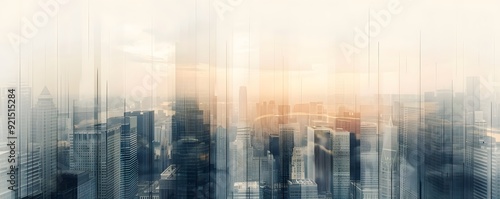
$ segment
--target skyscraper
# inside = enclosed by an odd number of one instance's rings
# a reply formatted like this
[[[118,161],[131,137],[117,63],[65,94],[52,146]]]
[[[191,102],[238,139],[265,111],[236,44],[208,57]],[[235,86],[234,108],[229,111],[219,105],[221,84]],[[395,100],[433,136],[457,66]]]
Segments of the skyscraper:
[[[485,129],[487,124],[486,121],[491,121],[490,114],[484,114],[492,110],[491,104],[491,98],[487,98],[488,96],[492,96],[492,92],[485,83],[484,78],[477,76],[472,77],[467,77],[465,87],[464,105],[465,139],[464,190],[464,198],[471,198],[477,196],[484,196],[488,193],[489,186],[476,189],[478,187],[478,183],[482,183],[486,186],[488,182],[485,182],[484,177],[476,176],[474,175],[481,173],[488,172],[487,170],[480,171],[476,169],[476,165],[480,163],[485,153],[481,148],[488,147],[479,142],[484,140]],[[479,159],[479,163],[475,161]],[[484,166],[480,166],[484,170]],[[488,174],[480,174],[484,176]]]
[[[425,106],[424,110],[425,114],[423,130],[421,133],[424,138],[422,143],[424,147],[421,152],[424,154],[424,165],[421,166],[421,171],[423,175],[422,182],[422,193],[423,197],[432,198],[440,198],[451,197],[452,183],[451,183],[453,174],[452,169],[453,164],[452,135],[453,130],[451,127],[452,99],[452,94],[450,90],[439,90],[436,94],[432,93],[426,93]]]
[[[290,178],[293,179],[304,179],[305,177],[305,156],[306,158],[305,151],[305,147],[294,147],[293,150],[293,152],[291,164],[291,173]]]
[[[351,180],[360,181],[360,172],[359,174],[360,166],[360,155],[359,151],[360,129],[360,112],[348,112],[343,109],[339,109],[339,113],[337,118],[335,120],[335,128],[341,128],[351,133],[351,146],[350,144],[351,152],[350,164],[351,170]]]
[[[254,175],[250,169],[251,168],[250,164],[253,164],[252,159],[253,161],[253,147],[251,146],[250,131],[249,127],[239,126],[236,133],[236,139],[231,145],[230,149],[231,153],[230,160],[231,158],[233,169],[232,167],[230,175],[234,183],[239,182],[245,182],[249,181],[249,177]]]
[[[492,175],[491,170],[491,164],[492,158],[491,154],[493,145],[492,147],[491,143],[492,143],[491,137],[487,136],[486,131],[486,121],[482,118],[483,111],[476,111],[474,115],[475,123],[474,133],[473,138],[473,170],[472,187],[470,187],[474,198],[491,198],[491,180],[490,176]]]
[[[398,132],[399,130],[399,140],[400,158],[399,156],[400,164],[400,198],[418,198],[418,177],[417,173],[418,161],[416,160],[417,148],[417,142],[418,124],[417,124],[419,116],[418,113],[418,108],[414,105],[402,104],[400,110],[399,118],[397,118],[399,121]]]
[[[309,179],[314,179],[316,178],[315,169],[315,162],[314,164],[315,156],[314,152],[315,144],[315,131],[313,127],[307,126],[306,129],[306,147],[305,151],[306,153],[305,170],[306,178]]]
[[[124,123],[122,126],[120,140],[120,180],[120,198],[127,199],[134,199],[137,193],[138,185],[138,169],[137,146],[137,117],[124,117]]]
[[[288,198],[291,199],[314,199],[318,198],[317,185],[313,180],[307,179],[293,179],[288,181],[288,185],[289,189]]]
[[[378,148],[379,141],[378,143],[377,125],[374,123],[361,122],[360,143],[360,181],[362,193],[363,197],[374,198],[378,198],[378,184],[379,186],[378,178],[379,180],[378,171],[378,154],[379,146]]]
[[[313,150],[314,157],[314,161],[312,162],[314,165],[314,173],[315,175],[314,180],[317,185],[318,189],[318,194],[323,195],[332,193],[332,174],[333,170],[332,167],[333,159],[333,155],[332,146],[334,141],[333,136],[334,131],[330,128],[324,127],[308,127],[308,131],[312,131],[314,135],[314,152]],[[305,177],[308,178],[308,176]]]
[[[215,130],[214,116],[215,110],[214,101],[215,97],[214,93],[215,61],[215,53],[208,53],[208,50],[217,51],[208,45],[215,41],[215,33],[208,37],[204,37],[198,32],[193,33],[191,30],[198,28],[207,30],[214,25],[205,20],[209,16],[216,18],[212,9],[206,10],[204,6],[200,6],[194,1],[187,1],[186,3],[192,10],[191,14],[184,15],[187,23],[179,24],[179,32],[175,49],[175,100],[173,109],[175,113],[172,119],[172,163],[180,168],[175,179],[177,188],[177,198],[206,198],[213,197],[214,191],[210,192],[210,160],[211,130]],[[194,14],[196,9],[204,10],[207,15],[200,15]],[[208,38],[203,43],[197,38]],[[209,56],[196,56],[201,54]]]
[[[51,94],[45,86],[38,98],[37,104],[33,107],[33,118],[32,131],[35,142],[39,143],[40,147],[41,160],[41,177],[43,180],[41,187],[43,198],[51,198],[51,195],[56,191],[57,163],[57,110],[53,102]]]
[[[351,185],[350,180],[350,133],[342,129],[338,129],[334,131],[332,138],[332,154],[333,158],[332,169],[332,198],[347,198],[351,195],[349,190]]]
[[[177,165],[180,169],[176,178],[177,194],[176,192],[178,198],[207,198],[209,193],[209,148],[210,138],[209,129],[203,123],[203,111],[199,110],[198,106],[198,102],[192,99],[180,99],[176,103],[176,112],[173,118],[173,128],[172,137],[173,141],[172,156],[172,162]]]
[[[41,171],[40,164],[41,158],[40,145],[34,142],[34,136],[32,132],[32,88],[22,84],[17,94],[16,109],[16,129],[18,148],[17,156],[18,168],[19,172],[17,177],[19,180],[17,185],[18,191],[16,197],[24,198],[25,197],[38,197],[41,193]]]
[[[67,171],[61,171],[58,175],[58,191],[54,198],[58,199],[78,199],[95,198],[95,185],[89,172],[85,171],[65,170]]]
[[[114,198],[118,198],[120,194],[120,148],[121,124],[113,123],[107,123],[91,125],[76,128],[74,133],[70,137],[70,166],[71,170],[81,170],[91,172],[91,178],[95,181],[96,197],[100,199]]]
[[[215,152],[216,160],[215,166],[216,170],[215,179],[216,177],[215,184],[216,188],[215,193],[216,198],[227,198],[227,192],[229,189],[227,181],[228,181],[228,166],[230,166],[228,158],[228,145],[227,140],[226,129],[220,126],[216,130],[216,148]]]
[[[41,173],[41,159],[40,148],[39,144],[33,143],[28,149],[28,151],[23,151],[26,152],[20,155],[17,160],[19,162],[18,167],[19,174],[18,181],[19,182],[18,186],[17,197],[22,198],[37,198],[42,197],[42,193],[41,186],[42,182]]]
[[[492,138],[492,142],[495,146],[493,150],[492,159],[492,177],[491,175],[492,181],[492,198],[500,198],[500,140],[495,139],[499,137],[497,133],[496,136]]]
[[[286,189],[288,185],[288,180],[290,180],[291,172],[291,167],[294,144],[294,136],[297,132],[298,125],[288,124],[281,124],[279,128],[280,138],[279,142],[281,143],[279,144],[280,150],[280,155],[279,159],[282,173],[281,178],[281,182],[283,182],[283,185],[285,189],[285,191],[287,191]]]
[[[266,156],[261,159],[260,167],[262,168],[261,173],[264,189],[262,190],[266,193],[263,195],[269,195],[269,197],[263,197],[266,198],[273,198],[273,199],[281,197],[284,193],[280,192],[279,185],[279,181],[277,164],[273,155],[268,151]]]
[[[385,123],[382,134],[382,140],[380,164],[379,179],[379,198],[400,198],[400,189],[399,166],[399,155],[398,136],[397,127],[393,125],[391,118],[387,125]]]
[[[154,139],[154,111],[133,111],[127,112],[125,114],[126,117],[137,117],[137,153],[139,173],[139,181],[153,181],[155,178],[155,174],[159,174],[160,171],[156,172],[154,170],[154,156],[155,156],[153,143]]]
[[[175,165],[171,165],[161,173],[159,183],[159,195],[161,199],[176,198],[177,198],[177,189],[180,188],[182,189],[182,187],[178,187],[176,184],[176,179],[178,175],[179,168]]]

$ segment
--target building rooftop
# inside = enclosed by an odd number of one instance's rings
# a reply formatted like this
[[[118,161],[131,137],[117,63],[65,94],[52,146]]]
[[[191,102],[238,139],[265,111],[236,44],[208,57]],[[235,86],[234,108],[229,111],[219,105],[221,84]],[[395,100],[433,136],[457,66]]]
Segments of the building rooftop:
[[[44,87],[41,93],[40,92],[40,96],[50,96],[51,95],[47,88],[48,87]]]
[[[104,131],[112,131],[117,129],[121,127],[121,124],[115,123],[100,123],[96,124],[89,123],[82,125],[75,125],[75,130],[74,134],[98,134]]]
[[[316,184],[313,180],[309,179],[291,179],[293,180],[289,180],[289,184],[291,185],[295,184],[302,185],[316,185]]]
[[[251,181],[247,182],[235,182],[234,185],[234,189],[242,190],[246,190],[247,188],[254,189],[258,189],[259,187],[259,183],[256,181]]]
[[[173,164],[171,165],[160,174],[162,180],[163,179],[171,179],[175,177],[175,175],[179,169],[175,164]]]

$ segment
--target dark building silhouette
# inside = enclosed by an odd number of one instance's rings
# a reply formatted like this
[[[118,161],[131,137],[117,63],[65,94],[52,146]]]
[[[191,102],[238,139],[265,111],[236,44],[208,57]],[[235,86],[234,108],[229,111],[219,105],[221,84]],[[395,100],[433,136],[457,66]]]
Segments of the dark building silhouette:
[[[137,151],[139,174],[139,181],[153,181],[159,173],[154,171],[154,147],[153,143],[154,139],[154,111],[134,111],[130,112],[126,112],[124,116],[129,117],[135,116],[137,119]]]
[[[137,193],[138,185],[138,172],[137,149],[137,117],[124,117],[124,124],[122,124],[122,130],[120,138],[120,161],[121,165],[120,172],[120,198],[125,199],[133,199]]]
[[[59,199],[70,199],[91,198],[94,194],[93,195],[94,190],[93,181],[89,172],[86,171],[68,170],[66,171],[61,171],[59,175],[58,173],[57,193],[54,198]]]
[[[332,188],[332,164],[333,160],[332,151],[332,130],[327,128],[316,128],[314,132],[314,145],[315,143],[314,151],[315,175],[316,173],[315,181],[317,184],[318,190],[318,194],[323,194],[332,193],[331,186]]]
[[[351,112],[340,109],[337,117],[335,120],[335,128],[341,128],[349,132],[350,132],[350,142],[351,140],[350,147],[351,154],[350,161],[350,179],[356,181],[360,181],[360,153],[359,149],[360,145],[360,114],[359,112]]]
[[[177,172],[176,180],[176,198],[208,198],[209,174],[209,148],[210,136],[208,126],[203,124],[203,111],[199,110],[195,100],[186,99],[182,101],[177,101],[176,106],[176,113],[173,118],[173,133],[172,138],[173,142],[172,157],[172,163],[175,164],[182,169]]]

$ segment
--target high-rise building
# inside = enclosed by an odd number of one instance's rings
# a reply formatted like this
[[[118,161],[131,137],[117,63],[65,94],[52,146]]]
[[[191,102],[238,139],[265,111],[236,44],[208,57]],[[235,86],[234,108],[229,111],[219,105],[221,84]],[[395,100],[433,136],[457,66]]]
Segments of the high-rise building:
[[[32,125],[32,88],[24,85],[22,85],[17,94],[16,109],[18,117],[16,117],[17,121],[16,126],[18,137],[19,148],[20,153],[25,153],[22,151],[29,151],[32,143],[34,142],[34,134],[31,132],[32,128],[31,123]]]
[[[494,198],[500,198],[500,140],[496,139],[499,138],[498,134],[497,133],[491,140],[495,147],[491,150],[493,151],[491,158],[492,156],[492,172],[491,176],[492,182],[492,193],[491,197]]]
[[[491,185],[491,168],[491,164],[492,158],[491,154],[493,145],[492,147],[491,143],[492,143],[491,137],[487,136],[486,131],[486,121],[482,118],[483,111],[476,111],[474,115],[475,123],[474,133],[473,140],[473,170],[472,187],[470,187],[474,198],[491,198],[491,192],[492,194]]]
[[[269,188],[270,194],[272,197],[270,198],[276,198],[279,196],[277,195],[282,195],[282,193],[277,193],[280,191],[276,189],[276,188],[279,183],[278,170],[277,164],[274,156],[268,151],[265,159],[264,157],[261,163],[261,168],[263,168],[262,178],[267,187]]]
[[[178,187],[178,185],[176,185],[176,179],[179,174],[178,173],[180,168],[175,165],[171,165],[161,173],[159,183],[159,195],[160,199],[178,198],[177,197],[177,192],[178,188],[182,188],[183,187]]]
[[[273,195],[277,196],[281,197],[283,196],[282,183],[282,177],[281,179],[282,173],[281,161],[280,146],[280,135],[271,134],[269,135],[268,144],[268,151],[271,156],[274,160],[273,165],[275,174],[276,178],[273,178],[273,183],[271,187],[273,193],[278,193]],[[277,188],[278,186],[279,190]]]
[[[293,150],[292,158],[291,163],[291,176],[290,174],[291,179],[304,179],[305,177],[305,156],[306,158],[305,151],[305,147],[294,147]]]
[[[249,181],[250,176],[255,176],[255,173],[252,173],[250,164],[254,164],[253,159],[253,148],[251,145],[250,131],[249,127],[239,126],[236,133],[236,137],[235,141],[231,143],[230,151],[231,151],[230,159],[232,162],[232,166],[231,170],[230,175],[233,180],[232,182],[245,182]]]
[[[315,130],[313,127],[307,126],[306,129],[306,137],[305,141],[306,141],[305,147],[306,147],[305,151],[306,151],[305,171],[306,176],[304,176],[308,179],[314,179],[316,178],[315,169],[315,165],[314,160],[315,162],[315,156],[314,152],[315,148]]]
[[[451,103],[452,103],[452,110],[453,112],[451,116],[452,136],[452,152],[453,156],[452,165],[452,189],[451,198],[461,199],[464,198],[464,184],[465,176],[464,171],[465,153],[466,149],[464,121],[464,93],[455,93]]]
[[[94,198],[96,197],[95,192],[95,182],[92,177],[88,171],[64,170],[66,171],[61,171],[58,175],[57,194],[55,194],[55,199],[81,199]]]
[[[41,164],[41,158],[40,145],[34,141],[34,135],[32,132],[32,88],[22,84],[17,91],[16,98],[16,130],[17,138],[16,142],[18,143],[17,148],[18,159],[16,160],[18,164],[18,175],[17,177],[19,180],[17,185],[18,189],[16,197],[22,198],[27,197],[39,197],[41,194]]]
[[[275,199],[278,198],[282,198],[283,194],[281,187],[280,179],[277,174],[278,170],[276,162],[272,154],[268,151],[266,156],[253,157],[253,162],[257,163],[251,165],[255,167],[251,169],[255,177],[250,177],[249,183],[253,181],[259,182],[260,190],[260,198],[271,198]],[[234,186],[227,190],[229,190],[230,193]]]
[[[422,151],[420,151],[424,156],[425,165],[421,166],[422,180],[422,196],[428,198],[440,198],[449,197],[451,186],[451,164],[450,159],[441,158],[445,156],[451,156],[451,148],[446,146],[452,142],[446,142],[443,140],[450,140],[451,136],[450,121],[445,117],[451,109],[451,107],[445,107],[442,103],[449,104],[448,100],[452,101],[451,98],[442,101],[437,99],[437,96],[431,92],[425,93],[425,105],[424,114],[425,116],[421,134],[424,138],[422,143],[424,147]],[[448,95],[451,93],[444,91],[440,95]]]
[[[309,179],[293,179],[288,181],[288,185],[289,189],[288,196],[289,199],[317,199],[318,197],[317,185],[313,180]]]
[[[400,158],[399,156],[400,164],[399,163],[400,170],[400,198],[418,198],[418,175],[417,171],[418,166],[418,162],[415,158],[417,153],[417,143],[418,123],[419,116],[418,108],[413,104],[401,104],[400,111],[398,117],[392,119],[397,119],[399,122],[398,130],[399,132],[399,150]]]
[[[120,150],[121,123],[107,123],[91,125],[76,128],[74,133],[70,137],[70,166],[71,170],[77,170],[88,171],[95,182],[96,190],[96,198],[102,199],[107,198],[118,198],[120,195]]]
[[[207,52],[216,52],[215,45],[209,48],[209,44],[215,41],[215,32],[206,40],[193,39],[193,37],[198,38],[205,38],[197,31],[194,36],[191,30],[198,28],[209,30],[215,23],[210,23],[206,20],[199,20],[212,15],[212,19],[216,19],[214,10],[210,9],[204,10],[206,7],[199,7],[194,1],[186,2],[192,10],[191,14],[185,15],[185,19],[190,22],[182,24],[179,28],[179,32],[175,47],[175,100],[173,110],[175,113],[172,119],[172,164],[177,165],[180,169],[176,178],[177,193],[177,198],[206,198],[213,197],[214,191],[210,191],[210,160],[211,132],[216,129],[215,123],[216,113],[214,89],[215,71],[216,54]],[[194,14],[196,9],[203,9],[207,15],[200,15]],[[204,54],[209,56],[196,56]]]
[[[27,152],[26,151],[19,156],[17,160],[19,162],[18,167],[19,174],[18,181],[19,182],[18,186],[17,197],[22,198],[38,198],[42,197],[41,186],[43,182],[41,176],[41,167],[40,165],[41,161],[40,146],[37,144],[32,144]]]
[[[418,150],[423,156],[422,164],[419,169],[421,174],[421,197],[436,198],[463,198],[464,185],[459,182],[463,182],[463,173],[464,141],[462,128],[457,126],[463,124],[462,120],[456,112],[462,112],[458,109],[461,105],[454,100],[454,96],[451,90],[439,90],[435,93],[431,92],[425,93],[424,116],[419,143],[423,147]]]
[[[268,145],[270,153],[274,155],[273,156],[277,157],[280,156],[280,149],[279,145],[280,141],[279,142],[280,138],[279,135],[276,135],[272,134],[270,135],[269,136],[268,143],[269,143]]]
[[[475,76],[473,77],[467,77],[465,84],[465,92],[463,108],[464,109],[465,133],[465,148],[464,181],[464,198],[472,198],[478,196],[482,197],[489,193],[490,186],[487,183],[482,176],[485,172],[490,172],[486,170],[480,171],[475,166],[481,163],[482,156],[486,155],[481,148],[485,147],[489,147],[482,144],[479,140],[483,140],[486,125],[486,121],[491,121],[490,116],[494,114],[484,114],[493,109],[490,99],[484,97],[493,95],[491,90],[482,77]],[[481,188],[475,189],[479,186],[485,186]],[[483,170],[485,166],[481,166]],[[477,173],[481,176],[476,176]]]
[[[120,138],[120,177],[120,198],[127,199],[133,199],[137,193],[139,179],[138,178],[137,138],[137,117],[124,117],[124,122],[122,126]]]
[[[321,127],[308,127],[308,131],[312,131],[314,134],[314,159],[313,163],[314,165],[314,173],[315,175],[314,180],[317,185],[318,189],[318,194],[328,194],[332,193],[332,171],[333,156],[332,145],[334,141],[333,136],[334,131],[330,128],[319,126]]]
[[[290,175],[291,169],[291,163],[294,145],[294,135],[295,135],[297,131],[298,125],[288,124],[281,124],[279,127],[280,138],[279,143],[280,156],[279,157],[279,162],[281,173],[280,179],[281,178],[280,182],[282,182],[285,189],[284,191],[288,191],[286,190],[288,183],[287,183],[290,178],[291,174]]]
[[[359,181],[352,181],[351,183],[350,194],[350,198],[353,199],[360,199],[365,198],[362,194],[363,194]],[[367,198],[369,197],[365,197]]]
[[[345,111],[345,109],[339,109],[339,113],[335,121],[335,128],[341,128],[351,133],[351,139],[350,152],[351,150],[350,165],[351,169],[350,176],[351,180],[356,181],[360,181],[360,172],[359,174],[360,166],[359,142],[360,136],[360,112],[353,112]]]
[[[379,178],[379,198],[400,198],[400,189],[399,166],[399,156],[398,135],[397,126],[393,126],[392,119],[390,119],[389,124],[384,125],[382,132],[381,152]]]
[[[41,161],[40,165],[41,171],[41,177],[43,180],[41,187],[43,198],[51,198],[51,196],[56,190],[57,164],[57,110],[53,102],[52,96],[46,87],[44,87],[40,95],[36,104],[33,109],[33,116],[32,131],[34,139],[40,146]]]
[[[198,107],[198,102],[192,99],[180,99],[176,101],[175,108],[176,111],[173,120],[172,143],[173,141],[172,154],[172,163],[178,166],[180,169],[176,178],[177,193],[177,198],[205,198],[209,197],[209,149],[210,139],[209,128],[203,122],[203,112]]]
[[[154,161],[155,157],[153,140],[154,142],[154,111],[134,111],[130,112],[126,112],[125,115],[127,117],[137,117],[137,151],[139,174],[139,181],[152,181],[155,179],[155,175],[157,175],[162,171],[154,172]]]
[[[227,134],[226,129],[219,125],[216,132],[216,140],[215,161],[215,170],[216,168],[215,175],[215,184],[216,188],[215,193],[216,198],[227,198],[227,192],[229,189],[227,181],[228,181],[228,169],[231,164],[228,164],[229,160],[228,151]]]
[[[378,187],[379,183],[378,181],[379,177],[378,173],[379,169],[378,164],[378,155],[379,145],[378,139],[377,124],[373,123],[363,122],[361,123],[360,142],[360,183],[362,194],[365,198],[378,198]]]
[[[332,169],[332,198],[348,198],[350,195],[350,137],[350,133],[342,129],[338,129],[334,131],[332,138],[332,154],[333,158]]]

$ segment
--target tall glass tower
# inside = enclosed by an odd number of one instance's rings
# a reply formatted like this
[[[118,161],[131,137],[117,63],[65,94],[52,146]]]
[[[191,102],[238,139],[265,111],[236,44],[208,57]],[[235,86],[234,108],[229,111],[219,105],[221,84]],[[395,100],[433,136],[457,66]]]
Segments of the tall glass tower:
[[[41,185],[42,194],[43,198],[51,198],[51,194],[56,191],[57,163],[57,110],[53,102],[53,99],[46,86],[42,91],[33,110],[33,120],[32,129],[34,140],[40,144],[41,162],[41,177],[43,181]]]

